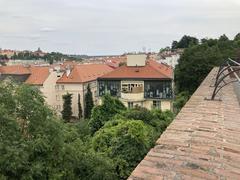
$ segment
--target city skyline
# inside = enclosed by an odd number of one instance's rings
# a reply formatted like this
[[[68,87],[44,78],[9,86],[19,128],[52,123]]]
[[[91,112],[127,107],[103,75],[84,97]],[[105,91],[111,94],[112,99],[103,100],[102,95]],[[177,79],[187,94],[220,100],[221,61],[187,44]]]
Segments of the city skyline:
[[[166,2],[161,2],[154,0],[145,1],[141,0],[134,0],[130,2],[126,0],[117,1],[104,0],[100,2],[96,0],[84,1],[70,0],[44,0],[40,1],[26,0],[19,1],[15,0],[10,1],[4,0],[0,0],[0,6],[5,8],[0,9],[0,20],[1,24],[0,31],[0,47],[4,49],[12,49],[23,50],[25,49],[34,50],[40,47],[44,51],[56,51],[68,54],[84,54],[91,55],[120,54],[131,51],[140,51],[144,48],[147,50],[158,51],[161,47],[170,46],[173,40],[178,40],[185,34],[201,38],[207,37],[216,38],[225,33],[229,38],[233,38],[240,30],[240,25],[238,21],[240,18],[240,2],[237,0],[204,0],[200,2],[196,2],[192,0],[173,0]]]

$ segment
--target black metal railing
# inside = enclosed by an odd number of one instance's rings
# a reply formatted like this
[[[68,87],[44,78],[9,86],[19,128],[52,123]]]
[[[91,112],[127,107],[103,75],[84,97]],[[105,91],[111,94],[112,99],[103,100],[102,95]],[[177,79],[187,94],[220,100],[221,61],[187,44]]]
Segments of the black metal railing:
[[[214,89],[211,98],[211,100],[214,100],[216,96],[222,88],[229,84],[236,82],[239,82],[240,84],[240,78],[238,72],[240,72],[240,63],[231,59],[232,58],[228,58],[219,68],[215,81],[214,86],[213,85]],[[232,77],[227,81],[226,79],[227,77]]]

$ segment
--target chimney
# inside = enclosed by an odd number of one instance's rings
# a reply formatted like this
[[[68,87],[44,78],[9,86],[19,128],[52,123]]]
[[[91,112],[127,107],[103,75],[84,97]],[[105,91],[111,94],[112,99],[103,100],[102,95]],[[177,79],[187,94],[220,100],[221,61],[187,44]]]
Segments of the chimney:
[[[71,72],[71,69],[69,65],[67,65],[66,68],[66,75],[68,78]]]
[[[127,66],[135,66],[133,67],[140,66],[145,66],[146,64],[146,60],[147,56],[144,54],[134,54],[132,55],[127,55]]]

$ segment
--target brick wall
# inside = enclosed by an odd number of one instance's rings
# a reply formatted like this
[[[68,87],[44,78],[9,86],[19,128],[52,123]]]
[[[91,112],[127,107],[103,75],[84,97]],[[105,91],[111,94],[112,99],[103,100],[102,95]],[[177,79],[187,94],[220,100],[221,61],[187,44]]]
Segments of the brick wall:
[[[175,119],[157,141],[155,147],[151,149],[145,157],[132,173],[128,180],[153,179],[236,179],[240,179],[240,108],[236,91],[233,84],[228,85],[222,89],[217,98],[220,99],[215,101],[205,100],[206,97],[210,98],[213,88],[209,86],[213,84],[217,69],[216,67],[209,74]]]

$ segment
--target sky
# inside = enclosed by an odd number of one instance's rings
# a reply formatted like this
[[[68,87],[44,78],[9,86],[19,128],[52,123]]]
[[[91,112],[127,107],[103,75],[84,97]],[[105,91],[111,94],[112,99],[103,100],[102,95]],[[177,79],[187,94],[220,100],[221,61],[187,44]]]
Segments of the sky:
[[[121,54],[125,52],[140,51],[144,49],[148,51],[157,51],[161,48],[171,45],[173,40],[178,40],[185,34],[201,38],[216,38],[225,33],[229,38],[233,38],[240,30],[240,0],[0,0],[0,48],[4,49],[31,50],[36,50],[39,46],[44,51],[55,51],[70,54],[105,55],[110,55]]]

